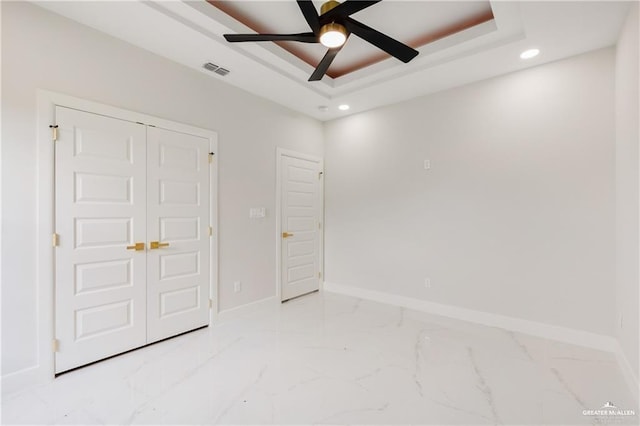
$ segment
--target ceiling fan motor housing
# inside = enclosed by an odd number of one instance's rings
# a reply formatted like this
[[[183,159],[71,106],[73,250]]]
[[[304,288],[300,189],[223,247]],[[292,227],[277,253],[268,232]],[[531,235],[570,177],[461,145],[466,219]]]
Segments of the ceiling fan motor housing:
[[[336,7],[341,4],[337,1],[333,0],[329,0],[321,5],[321,15],[332,9]]]

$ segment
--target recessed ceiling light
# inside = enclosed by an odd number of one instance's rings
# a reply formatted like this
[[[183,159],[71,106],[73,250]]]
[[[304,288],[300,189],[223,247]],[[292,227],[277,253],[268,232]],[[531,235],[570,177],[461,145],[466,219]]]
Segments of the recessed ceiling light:
[[[539,51],[541,50],[533,48],[535,49],[529,49],[521,53],[520,56],[521,59],[530,59],[536,56],[541,52]]]
[[[346,104],[343,104],[338,106],[338,109],[342,111],[345,111],[350,109],[350,106]]]

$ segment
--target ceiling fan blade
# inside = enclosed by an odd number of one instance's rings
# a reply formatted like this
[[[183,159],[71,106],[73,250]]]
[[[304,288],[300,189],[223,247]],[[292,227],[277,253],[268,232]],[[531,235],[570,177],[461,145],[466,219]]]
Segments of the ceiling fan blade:
[[[320,23],[317,11],[313,4],[312,0],[297,0],[298,5],[307,22],[312,30],[314,34],[318,34],[320,29]]]
[[[348,17],[344,21],[344,23],[349,32],[353,33],[391,55],[406,63],[410,61],[420,53],[418,51],[382,33],[355,20]]]
[[[337,55],[344,45],[344,43],[342,46],[328,50],[325,55],[316,68],[308,80],[309,81],[318,81],[322,79],[326,72]]]
[[[272,41],[293,41],[309,43],[317,43],[318,39],[314,33],[308,32],[310,33],[282,34],[224,34],[225,39],[229,42],[249,42]]]
[[[337,19],[343,19],[372,5],[377,3],[382,0],[347,0],[344,2],[320,16],[320,22],[324,24],[332,22]]]

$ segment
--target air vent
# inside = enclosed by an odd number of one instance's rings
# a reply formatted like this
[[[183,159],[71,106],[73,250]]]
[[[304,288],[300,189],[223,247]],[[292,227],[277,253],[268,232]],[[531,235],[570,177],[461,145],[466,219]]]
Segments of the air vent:
[[[217,74],[222,76],[226,76],[230,71],[215,64],[208,62],[210,63],[205,63],[203,66],[204,68]]]

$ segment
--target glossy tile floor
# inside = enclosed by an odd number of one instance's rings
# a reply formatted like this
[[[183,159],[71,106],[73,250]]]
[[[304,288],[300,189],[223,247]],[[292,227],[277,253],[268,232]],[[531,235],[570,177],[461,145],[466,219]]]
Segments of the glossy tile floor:
[[[497,329],[455,321],[395,307],[329,293],[315,294],[194,332],[62,375],[51,383],[3,399],[2,423],[57,424],[508,424],[638,424],[638,417],[602,418],[583,416],[583,410],[600,408],[609,400],[620,408],[638,411],[611,354],[541,339]]]

